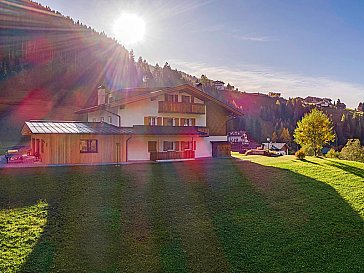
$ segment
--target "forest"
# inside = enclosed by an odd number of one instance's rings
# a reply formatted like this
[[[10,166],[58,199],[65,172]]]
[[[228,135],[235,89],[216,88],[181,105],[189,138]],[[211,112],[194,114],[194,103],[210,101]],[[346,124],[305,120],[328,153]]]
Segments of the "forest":
[[[144,58],[135,56],[133,50],[129,51],[114,39],[64,15],[49,8],[28,0],[0,1],[0,12],[2,23],[0,29],[0,120],[0,148],[23,142],[20,131],[25,120],[36,119],[44,119],[73,120],[79,118],[73,113],[80,108],[95,104],[96,87],[103,84],[112,90],[131,87],[150,87],[173,86],[185,83],[193,84],[217,98],[242,109],[244,113],[243,117],[231,121],[230,130],[247,130],[250,139],[258,142],[265,141],[268,137],[275,141],[283,141],[292,144],[292,133],[298,120],[315,106],[305,104],[304,98],[293,98],[271,97],[265,94],[235,91],[229,83],[226,90],[217,90],[207,76],[195,77],[172,68],[168,63],[151,65]],[[339,102],[321,109],[333,120],[334,128],[337,137],[333,145],[338,147],[342,146],[351,138],[357,138],[364,142],[364,128],[363,103],[360,103],[356,110],[347,109]]]

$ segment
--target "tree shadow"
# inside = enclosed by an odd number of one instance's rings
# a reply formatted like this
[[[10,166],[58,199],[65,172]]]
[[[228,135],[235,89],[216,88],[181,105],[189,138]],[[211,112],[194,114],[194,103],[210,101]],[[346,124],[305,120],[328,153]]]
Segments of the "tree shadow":
[[[300,161],[307,163],[309,163],[315,165],[320,165],[318,163],[310,161],[306,159],[300,159]]]
[[[332,166],[336,167],[346,172],[353,174],[362,178],[364,178],[364,173],[363,169],[358,168],[354,166],[346,164],[342,162],[332,161],[327,161],[327,165],[328,164]]]
[[[139,164],[124,166],[35,168],[18,170],[0,170],[0,209],[31,206],[41,199],[48,202],[48,217],[44,231],[22,268],[21,272],[115,272],[160,271],[164,268],[168,268],[195,272],[203,266],[206,272],[214,271],[226,260],[224,266],[233,272],[354,272],[364,268],[364,221],[342,197],[330,186],[317,180],[290,171],[245,161],[223,159],[194,161],[172,164]],[[173,265],[173,261],[180,261],[182,256],[185,262],[177,267]],[[214,261],[213,256],[219,257],[218,263]]]

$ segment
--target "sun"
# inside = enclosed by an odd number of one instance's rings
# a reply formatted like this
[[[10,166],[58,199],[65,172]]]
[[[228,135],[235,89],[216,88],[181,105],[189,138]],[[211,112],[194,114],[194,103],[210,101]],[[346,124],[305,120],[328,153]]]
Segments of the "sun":
[[[128,45],[137,43],[142,41],[144,37],[145,33],[145,23],[143,19],[136,14],[128,13],[124,13],[115,21],[114,26],[114,34],[116,39],[122,43]]]

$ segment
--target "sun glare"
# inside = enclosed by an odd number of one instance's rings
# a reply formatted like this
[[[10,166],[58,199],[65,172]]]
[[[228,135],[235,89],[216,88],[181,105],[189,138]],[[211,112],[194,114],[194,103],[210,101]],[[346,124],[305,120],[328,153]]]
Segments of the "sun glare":
[[[120,16],[114,23],[114,32],[115,38],[123,44],[134,44],[142,41],[145,33],[145,24],[144,20],[137,15],[133,14],[125,13]]]

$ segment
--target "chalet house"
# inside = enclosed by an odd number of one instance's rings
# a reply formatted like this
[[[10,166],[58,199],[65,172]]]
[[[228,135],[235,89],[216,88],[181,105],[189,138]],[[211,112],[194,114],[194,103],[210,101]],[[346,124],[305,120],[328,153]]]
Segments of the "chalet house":
[[[286,143],[282,143],[272,142],[270,143],[262,143],[263,149],[268,149],[272,151],[279,152],[280,152],[285,155],[288,155],[289,149],[288,145]]]
[[[84,121],[26,121],[21,134],[31,136],[32,152],[40,157],[41,162],[47,164],[116,163],[120,162],[158,160],[189,159],[216,156],[230,155],[230,145],[227,141],[227,123],[231,118],[242,115],[240,110],[217,99],[190,85],[182,85],[177,87],[124,89],[116,91],[108,91],[102,85],[98,90],[97,105],[77,111]]]

